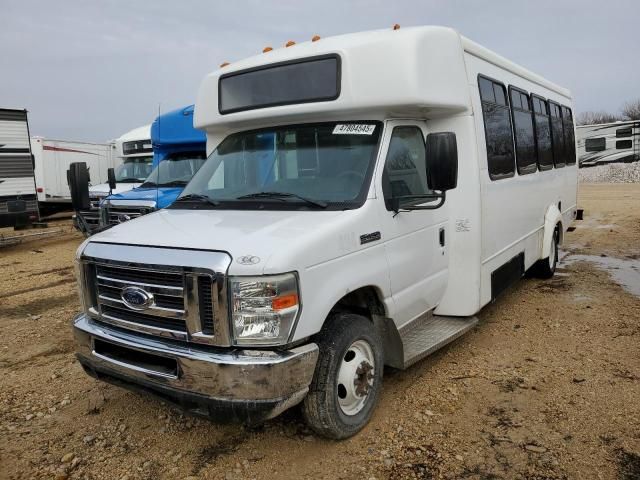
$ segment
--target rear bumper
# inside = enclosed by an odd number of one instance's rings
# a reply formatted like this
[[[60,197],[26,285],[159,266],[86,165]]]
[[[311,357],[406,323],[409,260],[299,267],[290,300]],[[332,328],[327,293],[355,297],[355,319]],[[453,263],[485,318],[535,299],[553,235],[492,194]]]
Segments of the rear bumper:
[[[314,372],[318,354],[317,344],[309,344],[285,351],[240,350],[214,349],[130,333],[97,323],[83,313],[74,318],[73,325],[77,356],[85,371],[96,378],[137,391],[145,391],[179,406],[188,411],[220,421],[237,421],[256,423],[273,417],[302,400],[306,394]]]

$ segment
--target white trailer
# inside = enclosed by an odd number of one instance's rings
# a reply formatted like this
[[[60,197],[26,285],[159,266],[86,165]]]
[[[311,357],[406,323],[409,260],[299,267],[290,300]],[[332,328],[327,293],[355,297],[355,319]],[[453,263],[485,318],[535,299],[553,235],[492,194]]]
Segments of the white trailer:
[[[634,121],[622,121],[604,124],[588,125],[581,125],[576,128],[577,147],[580,167],[587,167],[607,163],[640,161],[640,121]]]
[[[31,152],[29,142],[29,129],[26,110],[10,109],[2,108],[0,112],[0,227],[13,226],[23,226],[39,218],[38,206],[34,178],[33,158]]]
[[[264,420],[301,401],[304,418],[317,433],[336,439],[351,436],[367,424],[380,395],[384,364],[403,369],[475,327],[475,314],[528,271],[549,279],[555,272],[559,245],[576,214],[577,172],[571,94],[566,90],[444,27],[415,27],[344,35],[292,45],[227,65],[204,78],[197,99],[193,126],[206,131],[209,159],[170,207],[127,222],[90,238],[77,252],[84,311],[74,319],[77,356],[86,371],[102,379],[158,394],[200,414],[252,422]]]
[[[91,184],[101,184],[107,181],[107,168],[114,168],[122,161],[115,153],[115,143],[104,144],[48,139],[36,136],[31,138],[31,148],[34,156],[36,187],[39,205],[42,211],[53,212],[57,210],[70,208],[71,198],[67,178],[67,171],[71,163],[78,162],[85,162],[89,171]]]

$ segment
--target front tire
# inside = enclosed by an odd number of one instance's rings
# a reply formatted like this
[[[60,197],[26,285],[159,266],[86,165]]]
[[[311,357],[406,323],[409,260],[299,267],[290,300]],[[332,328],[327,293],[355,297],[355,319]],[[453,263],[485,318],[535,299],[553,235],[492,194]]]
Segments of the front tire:
[[[362,316],[343,312],[329,318],[318,339],[320,353],[309,392],[302,405],[303,415],[308,425],[318,434],[333,439],[343,439],[352,436],[363,428],[369,421],[379,398],[383,374],[383,359],[382,342],[371,321]]]

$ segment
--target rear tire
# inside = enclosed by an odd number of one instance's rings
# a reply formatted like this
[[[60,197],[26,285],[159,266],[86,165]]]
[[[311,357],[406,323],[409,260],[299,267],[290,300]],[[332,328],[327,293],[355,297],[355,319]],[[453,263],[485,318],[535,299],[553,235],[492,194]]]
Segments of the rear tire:
[[[383,374],[383,359],[382,342],[371,321],[362,316],[348,313],[342,313],[330,317],[319,335],[318,341],[320,352],[314,375],[309,392],[302,405],[302,411],[306,422],[318,435],[334,439],[343,439],[354,435],[368,423],[379,398]]]
[[[549,279],[553,277],[555,273],[558,259],[559,228],[557,225],[553,235],[550,255],[546,258],[541,259],[536,262],[532,268],[532,272],[535,277],[543,279]]]

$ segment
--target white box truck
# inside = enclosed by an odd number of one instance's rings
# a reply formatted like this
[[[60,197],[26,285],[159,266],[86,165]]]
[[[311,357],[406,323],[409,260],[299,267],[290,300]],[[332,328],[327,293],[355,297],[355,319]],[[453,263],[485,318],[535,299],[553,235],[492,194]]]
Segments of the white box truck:
[[[304,418],[318,434],[343,439],[365,427],[380,396],[384,365],[404,369],[477,325],[476,313],[529,271],[547,279],[555,273],[559,245],[576,214],[577,166],[570,92],[469,40],[447,27],[415,27],[344,35],[297,44],[223,66],[204,78],[196,102],[194,126],[207,132],[208,159],[172,206],[113,227],[90,238],[76,251],[83,311],[73,320],[77,356],[86,371],[97,378],[158,395],[196,413],[226,420],[261,421],[301,402]]]
[[[31,149],[34,156],[36,188],[39,206],[43,215],[71,208],[71,198],[67,178],[67,172],[70,163],[79,162],[85,162],[89,171],[91,184],[102,184],[107,181],[107,168],[114,168],[122,161],[116,153],[115,143],[108,143],[104,144],[51,139],[35,136],[31,140]]]

